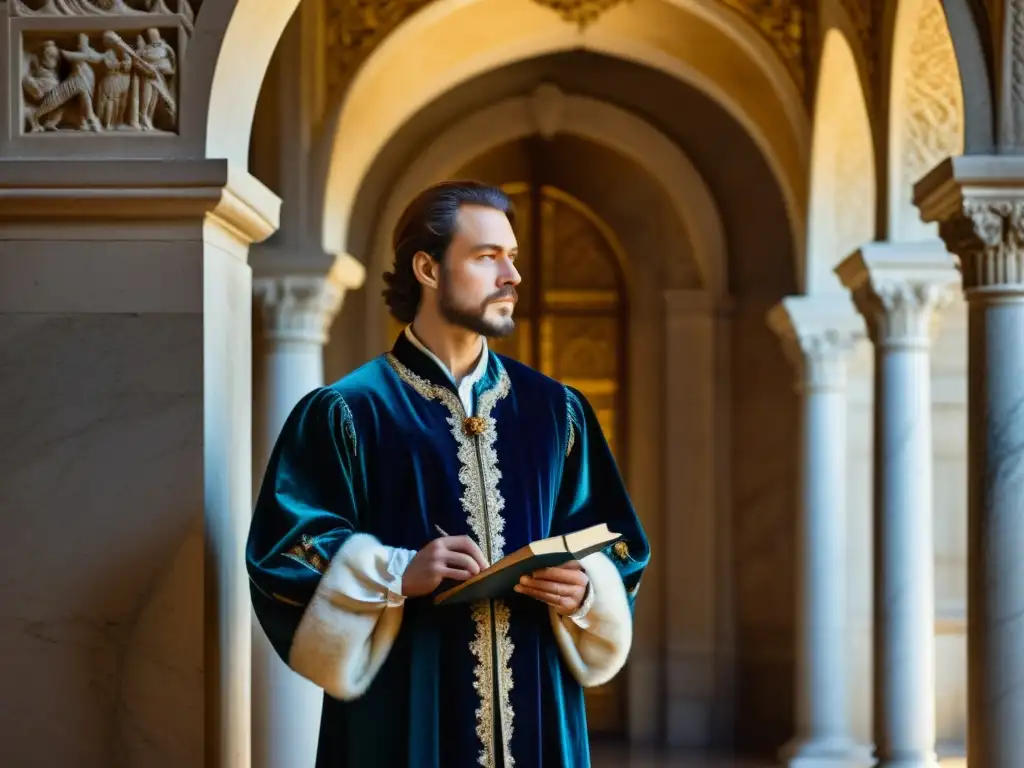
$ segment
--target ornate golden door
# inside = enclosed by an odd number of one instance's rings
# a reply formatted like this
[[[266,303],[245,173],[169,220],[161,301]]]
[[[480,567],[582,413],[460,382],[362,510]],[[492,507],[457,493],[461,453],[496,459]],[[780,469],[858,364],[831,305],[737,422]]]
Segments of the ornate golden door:
[[[516,313],[516,331],[504,339],[489,339],[492,350],[513,357],[582,392],[592,405],[621,470],[625,476],[625,345],[627,316],[624,253],[611,229],[583,203],[553,186],[512,183],[501,185],[515,203],[520,254],[517,264],[522,276]],[[611,683],[585,692],[591,734],[619,739],[626,735],[626,676],[622,672]],[[393,338],[402,328],[392,321],[390,328]]]

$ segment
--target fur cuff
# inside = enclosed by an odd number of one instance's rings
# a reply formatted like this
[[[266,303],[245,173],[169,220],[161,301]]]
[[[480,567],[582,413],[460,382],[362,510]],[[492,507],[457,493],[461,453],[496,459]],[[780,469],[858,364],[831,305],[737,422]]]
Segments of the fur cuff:
[[[402,618],[404,600],[396,600],[395,575],[388,570],[394,561],[395,549],[381,544],[375,537],[365,534],[352,534],[333,558],[322,578],[296,630],[289,655],[289,664],[294,671],[313,682],[334,698],[347,701],[356,698],[365,692],[386,658],[398,634]]]
[[[608,557],[602,553],[595,553],[584,558],[581,563],[592,584],[593,601],[585,616],[579,622],[560,615],[553,609],[549,610],[554,634],[563,658],[576,680],[585,688],[605,684],[620,671],[626,662],[632,641],[632,618],[624,586],[618,570]]]

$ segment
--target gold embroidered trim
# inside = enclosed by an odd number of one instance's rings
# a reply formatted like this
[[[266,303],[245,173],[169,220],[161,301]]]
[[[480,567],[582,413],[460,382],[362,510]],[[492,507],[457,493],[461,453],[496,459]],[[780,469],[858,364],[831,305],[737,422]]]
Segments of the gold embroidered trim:
[[[283,555],[303,565],[320,574],[323,574],[326,564],[323,557],[315,550],[316,542],[316,538],[306,535],[302,535],[301,540],[286,551]]]
[[[343,427],[345,435],[350,445],[353,456],[358,456],[358,441],[352,412],[345,400],[341,397],[341,403],[343,418]]]
[[[511,611],[503,601],[498,600],[494,603],[498,666],[498,687],[500,694],[500,716],[504,762],[506,768],[514,768],[515,762],[511,752],[511,739],[513,732],[514,711],[511,705],[510,692],[514,685],[511,667],[511,659],[514,647],[509,637],[511,618]]]
[[[565,389],[567,413],[567,445],[565,453],[566,459],[570,455],[575,443],[575,422],[572,404],[578,400],[567,387]]]
[[[385,357],[399,377],[427,400],[439,400],[451,412],[447,420],[458,448],[459,478],[465,490],[460,500],[477,543],[486,554],[489,548],[492,563],[502,558],[505,544],[503,533],[505,522],[501,514],[505,503],[498,486],[501,475],[494,445],[497,437],[496,422],[489,415],[495,404],[509,394],[510,382],[506,372],[501,370],[498,383],[479,397],[472,434],[467,434],[465,409],[457,396],[448,388],[434,384],[416,375],[389,353]],[[472,617],[476,625],[476,633],[469,649],[475,658],[474,687],[480,698],[480,705],[476,712],[476,732],[481,742],[478,763],[485,768],[492,768],[495,764],[494,702],[491,695],[496,682],[499,694],[498,715],[500,719],[505,768],[513,768],[515,762],[510,751],[514,714],[510,699],[513,682],[511,659],[515,647],[509,638],[511,612],[502,601],[482,601],[473,605]],[[497,679],[493,663],[492,648],[496,648],[498,660]],[[492,609],[494,613],[494,632],[491,625]]]

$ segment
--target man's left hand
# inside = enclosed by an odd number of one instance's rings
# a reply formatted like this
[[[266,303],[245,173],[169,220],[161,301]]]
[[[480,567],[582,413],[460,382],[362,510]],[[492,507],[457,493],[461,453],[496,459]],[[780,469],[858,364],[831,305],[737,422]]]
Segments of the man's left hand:
[[[578,611],[584,600],[589,580],[587,575],[578,562],[571,562],[559,567],[539,569],[528,576],[523,576],[514,591],[534,598],[551,606],[559,615],[570,615]]]

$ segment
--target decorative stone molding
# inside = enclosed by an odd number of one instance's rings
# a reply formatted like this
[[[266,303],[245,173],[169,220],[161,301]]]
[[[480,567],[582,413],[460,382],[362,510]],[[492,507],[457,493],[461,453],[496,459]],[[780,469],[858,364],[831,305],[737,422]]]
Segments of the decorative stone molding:
[[[938,221],[940,236],[948,248],[959,257],[963,288],[968,299],[1013,294],[1024,297],[1024,158],[1008,156],[961,156],[945,160],[915,186],[915,201],[925,221]]]
[[[431,4],[435,0],[325,0],[325,43],[324,60],[330,64],[326,69],[326,90],[332,101],[339,99],[356,71],[382,41],[404,21],[418,11]],[[736,12],[767,39],[785,64],[798,88],[803,89],[806,79],[804,56],[807,39],[807,17],[801,0],[717,0],[723,5]],[[555,11],[566,21],[584,28],[595,21],[608,10],[629,0],[533,0],[539,4]]]
[[[10,5],[9,44],[20,51],[20,99],[11,103],[12,113],[20,123],[20,133],[80,132],[129,134],[178,132],[179,70],[187,39],[193,30],[194,14],[189,0],[14,0]]]
[[[803,392],[845,389],[847,360],[856,343],[866,337],[863,320],[845,296],[788,296],[769,311],[767,318],[768,326],[782,339],[784,351],[801,373],[797,382],[797,390]]]
[[[951,302],[959,278],[953,258],[936,241],[915,243],[870,243],[846,259],[835,269],[840,281],[850,290],[855,304],[864,316],[874,343],[885,348],[906,347],[925,348],[930,345],[931,335],[938,313]]]
[[[533,0],[540,5],[556,12],[565,21],[576,25],[582,30],[599,19],[602,14],[628,0]]]
[[[157,160],[124,160],[117,162],[101,160],[47,161],[25,159],[0,161],[0,222],[24,224],[82,221],[147,221],[186,222],[194,220],[212,222],[246,244],[263,241],[279,227],[280,199],[251,175],[230,170],[227,160],[180,160],[173,163]]]
[[[309,258],[291,257],[266,248],[253,254],[253,264],[256,275],[253,280],[253,294],[259,300],[265,338],[275,342],[295,342],[322,345],[327,342],[330,327],[341,306],[346,291],[360,287],[365,279],[365,268],[353,257],[345,253],[333,259],[326,256]]]

